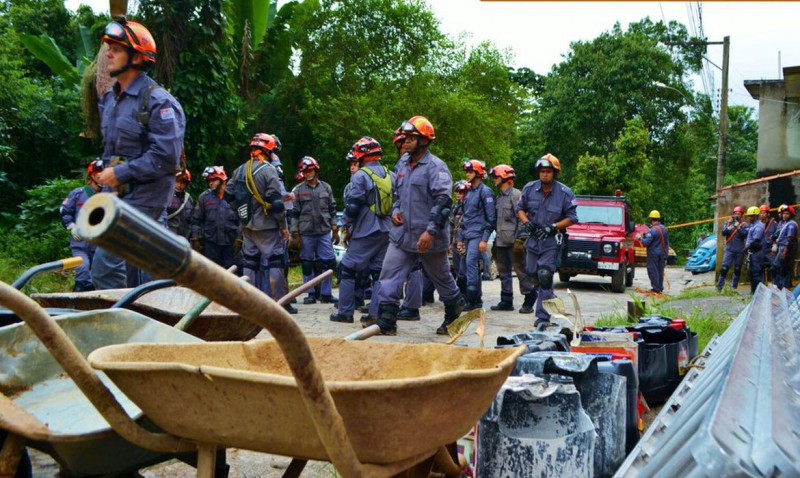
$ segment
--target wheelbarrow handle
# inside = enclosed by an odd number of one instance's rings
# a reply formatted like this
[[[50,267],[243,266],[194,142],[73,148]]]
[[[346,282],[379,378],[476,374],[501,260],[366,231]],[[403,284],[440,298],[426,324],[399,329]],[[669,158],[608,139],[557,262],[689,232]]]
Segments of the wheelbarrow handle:
[[[68,258],[37,265],[30,268],[21,274],[19,278],[10,285],[14,288],[20,291],[26,285],[35,277],[45,272],[52,271],[73,269],[80,267],[83,263],[83,258],[78,256]]]
[[[150,292],[174,286],[176,285],[175,281],[168,279],[164,280],[154,280],[140,285],[130,291],[113,304],[110,308],[126,308],[132,304],[142,296]]]
[[[80,210],[77,222],[78,234],[93,244],[99,246],[150,273],[153,277],[174,279],[178,283],[188,287],[235,312],[250,321],[267,329],[276,340],[291,370],[301,396],[318,435],[337,471],[345,477],[361,477],[366,475],[365,466],[359,462],[345,428],[343,420],[324,381],[308,342],[298,325],[283,307],[250,284],[239,280],[219,266],[191,249],[187,240],[172,233],[111,194],[100,193],[91,197]]]

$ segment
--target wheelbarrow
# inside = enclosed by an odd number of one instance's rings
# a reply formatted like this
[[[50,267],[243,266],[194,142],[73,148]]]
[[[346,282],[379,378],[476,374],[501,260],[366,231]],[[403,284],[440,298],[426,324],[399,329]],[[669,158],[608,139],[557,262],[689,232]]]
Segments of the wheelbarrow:
[[[329,460],[344,477],[392,476],[426,462],[450,459],[444,446],[462,437],[487,409],[524,348],[491,350],[453,347],[437,344],[348,343],[340,339],[318,338],[308,341],[286,310],[249,284],[233,280],[223,269],[191,250],[187,241],[165,230],[110,194],[96,194],[85,204],[78,217],[79,235],[144,269],[156,277],[172,278],[268,329],[275,340],[230,344],[143,346],[130,344],[97,349],[89,359],[121,388],[166,435],[147,432],[130,419],[78,353],[69,348],[45,314],[37,314],[30,325],[37,329],[59,362],[120,435],[138,445],[155,451],[198,450],[198,476],[211,476],[217,448],[230,446],[305,459]],[[164,393],[180,393],[179,408],[165,415],[158,408],[171,406],[163,400]]]
[[[171,452],[156,452],[139,447],[119,436],[70,378],[53,358],[44,344],[52,345],[52,339],[39,340],[34,333],[42,330],[16,323],[0,329],[0,409],[0,430],[9,431],[0,454],[0,476],[13,476],[27,444],[49,454],[67,475],[104,475],[130,472],[176,457],[191,463],[196,461],[196,453],[179,455]],[[181,325],[189,325],[207,303],[201,300],[174,328],[123,308],[74,313],[53,317],[14,288],[0,282],[0,302],[29,322],[37,318],[50,326],[49,333],[62,337],[60,343],[76,361],[100,346],[129,342],[144,343],[197,343],[203,341],[182,331]],[[115,399],[104,401],[121,408],[129,420],[138,421],[147,429],[156,429],[142,416],[142,412],[103,375],[98,373],[97,377]],[[175,283],[171,281],[154,281],[137,288],[120,301],[121,305],[147,290]],[[281,299],[281,303],[287,303],[329,276],[330,272],[319,277]],[[224,470],[223,462],[217,464],[217,469]]]

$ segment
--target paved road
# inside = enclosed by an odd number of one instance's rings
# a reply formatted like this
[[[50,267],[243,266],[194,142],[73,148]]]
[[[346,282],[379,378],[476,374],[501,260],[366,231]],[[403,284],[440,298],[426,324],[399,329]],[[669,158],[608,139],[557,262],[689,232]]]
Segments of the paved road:
[[[567,287],[577,296],[583,317],[589,324],[601,317],[617,313],[625,314],[626,304],[636,288],[650,289],[644,268],[637,268],[634,286],[623,293],[610,292],[610,279],[590,276],[577,276],[568,283],[556,283],[556,293],[565,300],[568,312],[573,312],[571,303],[566,296]],[[498,303],[500,296],[500,284],[498,280],[484,282],[484,303],[487,313],[485,346],[495,345],[498,336],[505,336],[532,330],[534,317],[513,312],[494,312],[488,310],[489,306]],[[228,462],[231,467],[230,478],[259,477],[280,477],[290,461],[286,458],[237,450],[228,450]],[[418,322],[399,322],[399,334],[395,337],[375,337],[369,340],[377,341],[414,343],[445,342],[447,338],[434,334],[443,317],[443,305],[438,302],[422,309],[422,320]],[[305,305],[297,304],[300,313],[295,318],[307,335],[342,337],[359,329],[360,324],[343,324],[331,322],[328,317],[334,310],[333,306],[326,304]],[[673,296],[680,294],[686,288],[711,285],[713,281],[713,272],[694,276],[679,268],[669,267],[666,272],[670,287],[666,294]],[[148,478],[193,477],[196,470],[180,462],[168,462],[141,471],[141,475]],[[34,457],[35,465],[34,476],[55,476],[57,469],[48,457],[37,453]],[[335,476],[330,465],[319,463],[310,463],[304,476]],[[480,343],[473,324],[467,334],[459,340],[460,344],[476,346]],[[515,306],[520,307],[522,298],[515,298]],[[263,331],[257,338],[266,338],[270,335]]]

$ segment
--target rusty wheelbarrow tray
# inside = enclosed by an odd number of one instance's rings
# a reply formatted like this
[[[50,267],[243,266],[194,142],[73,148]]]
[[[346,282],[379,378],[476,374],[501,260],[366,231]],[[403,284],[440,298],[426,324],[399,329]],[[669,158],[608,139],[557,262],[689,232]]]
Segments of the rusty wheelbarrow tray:
[[[174,455],[153,452],[134,445],[119,436],[64,372],[32,330],[23,324],[14,324],[0,329],[0,427],[26,440],[27,444],[52,456],[66,472],[78,475],[110,474],[131,471],[172,458]],[[77,313],[60,316],[54,319],[84,356],[100,346],[130,342],[195,343],[201,340],[129,310],[119,309]],[[118,390],[107,378],[101,375],[101,380],[112,391],[126,413],[135,421],[142,417],[142,411]]]
[[[206,341],[242,341],[252,339],[261,331],[261,327],[245,319],[238,314],[217,303],[211,303],[188,328],[187,332]],[[186,287],[168,287],[163,289],[153,290],[125,307],[171,326],[175,325],[194,305],[203,300],[203,296]],[[31,294],[32,298],[44,307],[49,307],[85,310],[108,309],[129,293],[133,289],[109,289],[96,291],[82,292]]]
[[[224,348],[232,345],[221,344],[219,359],[211,360],[213,347],[201,350],[206,357],[194,363],[176,355],[189,349],[179,346],[165,349],[159,360],[130,365],[127,347],[98,351],[94,358],[98,365],[108,363],[109,371],[144,409],[152,407],[155,398],[191,383],[202,408],[186,406],[171,421],[161,417],[153,422],[163,421],[175,434],[148,432],[130,419],[105,386],[48,315],[23,296],[14,308],[45,343],[56,359],[118,433],[135,444],[157,451],[198,451],[198,476],[212,476],[217,448],[237,443],[266,451],[279,450],[290,456],[328,458],[343,477],[392,476],[434,456],[447,455],[444,446],[466,431],[488,407],[523,348],[487,350],[421,345],[374,344],[357,349],[336,339],[314,339],[310,344],[290,315],[279,304],[190,249],[187,241],[159,227],[156,223],[109,194],[96,194],[84,205],[77,220],[79,235],[161,278],[170,278],[237,312],[249,320],[268,329],[274,338],[272,354],[266,342],[251,345],[235,344],[240,350],[239,357]],[[293,425],[308,431],[306,436],[276,427],[284,422],[259,422],[263,432],[275,427],[277,444],[262,443],[257,437],[248,437],[242,422],[255,422],[248,412],[251,406],[275,415],[277,409],[295,410]],[[269,359],[278,362],[282,354],[286,365],[276,365],[274,376],[245,368],[245,356],[265,367]],[[398,427],[403,420],[411,423],[404,436],[369,431],[384,421]],[[159,382],[140,397],[126,384],[140,380]],[[237,406],[240,418],[232,420],[230,410],[218,410],[216,401],[222,397],[229,406]],[[430,420],[425,410],[445,400],[449,407],[436,409],[439,421]],[[431,360],[430,367],[401,367],[400,363],[419,362],[418,356]],[[392,370],[387,377],[370,370],[371,362]],[[253,390],[260,390],[261,382],[270,383],[269,393],[253,396]],[[428,431],[443,421],[451,423],[446,432]],[[118,353],[119,362],[101,360],[107,354]],[[403,453],[381,452],[390,447],[402,447]],[[418,400],[419,390],[427,388],[425,401]],[[361,371],[362,377],[345,373],[350,368]],[[213,423],[207,431],[194,421]],[[390,400],[388,407],[379,405],[383,398]],[[177,388],[160,388],[171,381]],[[204,430],[208,435],[194,436]]]

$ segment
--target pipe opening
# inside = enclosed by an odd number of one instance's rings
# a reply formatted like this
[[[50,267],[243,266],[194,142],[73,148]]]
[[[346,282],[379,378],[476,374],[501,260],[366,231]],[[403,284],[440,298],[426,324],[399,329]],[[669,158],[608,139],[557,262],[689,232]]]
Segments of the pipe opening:
[[[102,208],[97,208],[90,212],[89,216],[88,221],[91,226],[95,226],[99,224],[103,221],[105,214],[105,209],[101,207]]]

